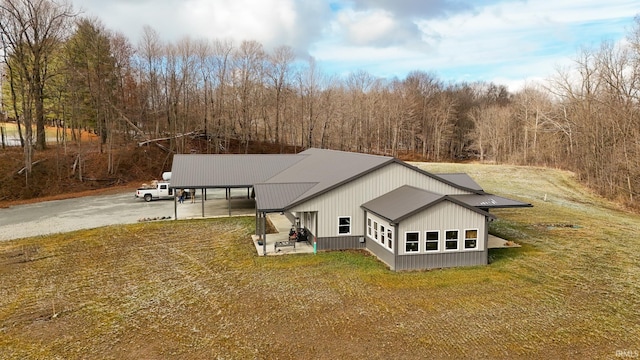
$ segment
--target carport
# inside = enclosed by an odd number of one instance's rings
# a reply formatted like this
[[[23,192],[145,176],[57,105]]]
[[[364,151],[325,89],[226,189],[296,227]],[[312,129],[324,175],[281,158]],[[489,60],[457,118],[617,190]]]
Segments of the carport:
[[[257,155],[245,154],[223,154],[214,156],[207,154],[175,154],[173,160],[170,188],[175,190],[182,189],[186,191],[193,189],[199,190],[201,194],[200,199],[202,217],[210,216],[204,212],[208,189],[225,189],[227,203],[228,215],[231,216],[233,208],[233,198],[231,194],[232,189],[246,189],[247,199],[255,198],[254,185],[263,182],[302,159],[305,155],[295,155],[261,154]],[[174,199],[174,219],[178,218],[177,199]],[[261,218],[256,207],[256,219]],[[256,223],[256,230],[260,226]]]

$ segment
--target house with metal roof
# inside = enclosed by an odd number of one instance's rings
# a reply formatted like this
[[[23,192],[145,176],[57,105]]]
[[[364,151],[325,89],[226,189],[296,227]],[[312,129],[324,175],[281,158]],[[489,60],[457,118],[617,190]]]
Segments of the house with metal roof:
[[[488,224],[494,217],[489,212],[491,208],[527,207],[532,205],[486,193],[472,178],[465,174],[432,174],[392,157],[312,148],[298,154],[266,155],[174,155],[171,188],[246,188],[255,196],[256,212],[256,234],[266,238],[266,215],[275,212],[286,214],[294,226],[304,229],[317,250],[367,249],[394,270],[410,270],[488,264]],[[268,251],[264,240],[263,253]]]

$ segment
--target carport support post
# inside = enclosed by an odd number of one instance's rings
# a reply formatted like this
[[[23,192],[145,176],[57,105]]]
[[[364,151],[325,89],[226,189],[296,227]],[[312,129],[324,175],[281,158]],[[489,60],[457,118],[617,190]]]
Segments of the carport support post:
[[[202,193],[201,200],[201,205],[202,213],[202,217],[205,217],[205,213],[204,200],[204,192],[207,191],[203,188],[202,190],[201,188],[201,195]]]
[[[231,190],[232,189],[228,188],[225,190],[227,191],[228,205],[228,214],[230,218],[231,216]]]
[[[174,219],[176,220],[178,219],[177,214],[177,199],[175,195],[173,196],[174,204]]]

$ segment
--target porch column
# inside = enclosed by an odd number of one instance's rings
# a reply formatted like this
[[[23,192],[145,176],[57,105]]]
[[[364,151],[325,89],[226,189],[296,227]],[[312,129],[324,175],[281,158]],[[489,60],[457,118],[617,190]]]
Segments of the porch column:
[[[256,207],[255,212],[255,235],[260,235],[259,228],[260,214]]]
[[[266,251],[267,253],[266,246],[267,248],[266,229],[266,212],[263,212],[262,215],[263,216],[262,221],[263,225],[262,229],[263,233],[263,255],[266,256]]]

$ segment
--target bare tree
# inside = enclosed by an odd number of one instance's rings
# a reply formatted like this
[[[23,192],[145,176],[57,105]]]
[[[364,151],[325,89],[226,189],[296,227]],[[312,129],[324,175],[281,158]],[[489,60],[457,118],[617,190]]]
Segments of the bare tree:
[[[275,134],[274,138],[275,142],[283,145],[283,139],[281,133],[281,120],[283,107],[282,105],[284,92],[285,88],[289,82],[291,64],[295,57],[292,47],[286,46],[280,46],[282,47],[277,47],[269,57],[270,65],[267,75],[269,77],[275,98]]]
[[[236,117],[241,138],[244,148],[245,153],[248,152],[249,143],[252,139],[252,129],[258,127],[258,120],[264,90],[263,86],[264,82],[264,61],[266,56],[261,44],[255,41],[243,41],[234,54],[234,60],[236,73],[233,77],[234,89],[236,93]],[[253,132],[257,135],[257,131]]]
[[[141,111],[139,115],[141,123],[148,132],[154,136],[158,136],[161,129],[161,113],[165,101],[163,97],[161,87],[162,59],[163,45],[157,32],[149,26],[144,26],[143,33],[138,48],[139,60],[140,88],[142,92],[140,95],[140,107]],[[152,126],[150,129],[148,125]]]
[[[37,148],[43,149],[46,147],[44,105],[44,92],[48,77],[48,72],[49,61],[68,33],[71,26],[71,19],[75,16],[71,4],[64,2],[59,3],[48,0],[1,0],[0,5],[0,35],[6,52],[13,54],[17,60],[17,65],[28,85],[28,95],[35,107],[36,139]],[[31,114],[29,110],[22,109],[27,112],[24,118],[26,131],[25,166],[28,173],[31,168],[31,134]]]
[[[297,79],[300,102],[300,119],[303,121],[299,124],[301,132],[300,146],[309,148],[314,146],[314,130],[320,114],[320,109],[318,109],[318,103],[323,79],[318,67],[314,58],[309,58],[307,66],[297,73]]]

